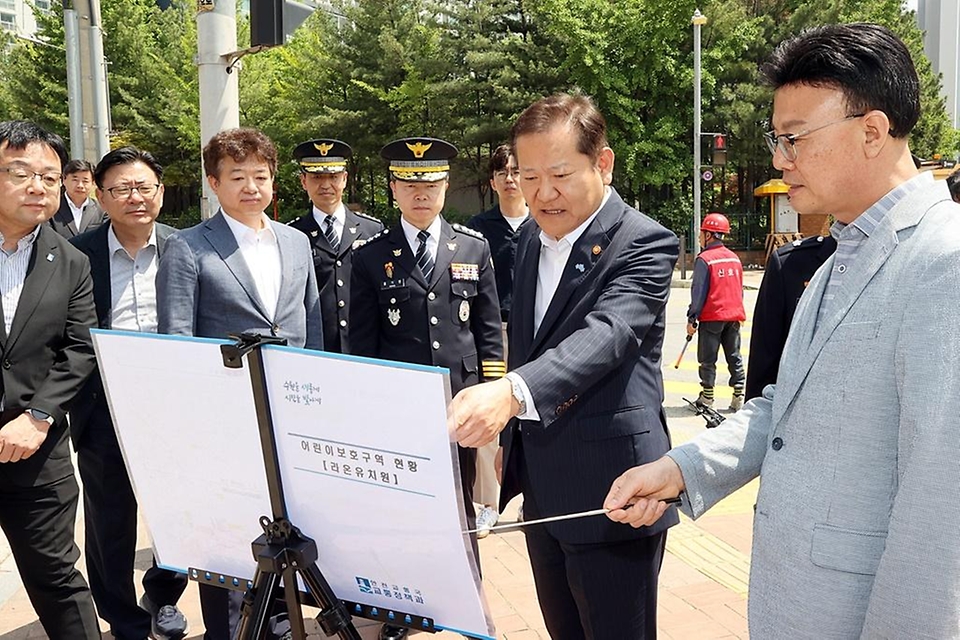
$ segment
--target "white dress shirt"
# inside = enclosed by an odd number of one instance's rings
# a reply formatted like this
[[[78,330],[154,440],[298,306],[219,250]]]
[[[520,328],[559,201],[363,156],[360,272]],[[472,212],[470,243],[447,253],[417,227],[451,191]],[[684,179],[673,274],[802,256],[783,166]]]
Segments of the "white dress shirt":
[[[438,215],[426,230],[430,236],[427,242],[427,249],[435,265],[441,228],[441,217]],[[419,247],[420,242],[417,236],[422,231],[405,220],[401,217],[401,226],[408,243],[415,255]]]
[[[92,200],[88,197],[78,208],[68,195],[66,199],[71,211],[75,225],[75,226],[79,232],[80,229],[83,210]]]
[[[263,229],[255,230],[223,212],[225,220],[235,237],[242,256],[253,277],[257,293],[271,321],[275,319],[282,277],[282,268],[281,257],[277,240],[269,219],[266,215],[262,215]]]
[[[341,201],[335,211],[329,214],[323,211],[314,205],[312,210],[314,218],[323,233],[325,233],[325,222],[328,216],[333,216],[333,227],[339,243],[342,239],[342,235],[345,224],[345,206]]]
[[[135,256],[131,256],[121,244],[112,225],[108,228],[107,237],[110,260],[111,303],[110,329],[114,329],[150,333],[156,333],[157,327],[156,286],[155,282],[158,264],[158,249],[155,226],[152,232],[147,245],[138,250]]]
[[[11,252],[0,250],[0,290],[6,334],[9,336],[13,320],[15,316],[25,280],[35,241],[39,233],[40,226],[37,226],[33,231],[19,240],[16,249]],[[39,255],[37,260],[53,258]],[[5,240],[0,233],[0,247]]]
[[[610,196],[611,191],[608,186],[604,192],[604,196],[597,210],[575,229],[558,240],[540,231],[541,250],[540,254],[534,308],[534,337],[539,330],[542,321],[559,285],[573,246],[593,221]],[[530,389],[520,375],[511,371],[507,376],[510,380],[518,383],[525,401],[526,411],[516,416],[522,420],[540,420]]]

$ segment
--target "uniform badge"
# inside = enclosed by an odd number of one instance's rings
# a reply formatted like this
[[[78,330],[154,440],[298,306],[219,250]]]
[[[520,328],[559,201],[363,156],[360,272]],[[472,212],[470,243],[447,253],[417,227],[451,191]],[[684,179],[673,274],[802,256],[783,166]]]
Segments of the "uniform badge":
[[[453,280],[468,281],[479,281],[479,264],[461,263],[451,263],[450,267],[451,271],[451,276]]]
[[[394,249],[393,251],[393,255],[396,257],[400,257],[402,252],[402,249]]]
[[[357,229],[356,227],[352,227],[348,229],[350,233],[355,235],[357,233]]]
[[[318,230],[313,230],[312,232],[311,230],[310,236],[314,238],[318,237]]]
[[[469,320],[470,312],[470,303],[466,300],[462,300],[459,306],[459,310],[458,314],[460,321],[465,323]]]
[[[584,273],[585,271],[585,265],[581,263],[579,263],[575,265],[575,267],[580,273]]]
[[[594,245],[592,248],[592,254],[595,256],[599,255],[602,251],[602,249],[600,245]]]
[[[398,326],[400,319],[400,310],[398,309],[389,308],[387,311],[387,317],[392,326]]]
[[[448,250],[452,252],[456,250],[457,244],[455,243],[447,243],[447,246]]]
[[[388,280],[392,280],[394,272],[394,266],[392,262],[388,262],[384,264],[384,269],[386,276]]]

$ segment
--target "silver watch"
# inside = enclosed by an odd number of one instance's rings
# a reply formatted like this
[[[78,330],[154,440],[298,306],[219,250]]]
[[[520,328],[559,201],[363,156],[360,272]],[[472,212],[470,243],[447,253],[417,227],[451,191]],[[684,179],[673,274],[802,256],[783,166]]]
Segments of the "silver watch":
[[[526,401],[521,384],[516,377],[507,375],[508,380],[509,379],[511,386],[512,397],[519,403],[519,410],[517,415],[525,414],[527,409],[526,405]]]

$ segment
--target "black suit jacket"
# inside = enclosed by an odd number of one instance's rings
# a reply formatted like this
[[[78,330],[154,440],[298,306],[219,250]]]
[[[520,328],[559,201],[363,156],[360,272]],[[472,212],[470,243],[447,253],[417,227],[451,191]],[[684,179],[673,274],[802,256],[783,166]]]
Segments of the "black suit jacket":
[[[338,251],[334,251],[314,217],[312,209],[307,214],[293,221],[290,225],[306,234],[310,241],[319,290],[323,322],[324,350],[342,353],[349,353],[349,316],[351,269],[354,248],[383,230],[383,224],[377,219],[346,209],[344,227]]]
[[[768,259],[754,310],[745,391],[747,400],[760,396],[765,386],[776,382],[780,360],[794,314],[800,298],[814,273],[836,249],[836,242],[831,236],[817,236],[794,242],[779,248]]]
[[[59,234],[68,240],[79,234],[100,226],[108,218],[103,210],[96,201],[89,200],[83,209],[79,229],[77,228],[65,194],[61,194],[61,202],[60,207],[56,214],[48,221],[50,226]]]
[[[0,485],[37,486],[57,481],[73,473],[67,440],[66,413],[80,388],[93,369],[95,362],[89,329],[95,322],[93,290],[88,259],[47,225],[41,224],[9,335],[0,321],[0,374],[5,402],[4,414],[8,419],[30,407],[50,414],[55,420],[39,450],[30,458],[14,463],[0,464]]]
[[[110,226],[109,222],[73,238],[69,241],[89,258],[93,284],[93,292],[98,328],[111,329],[112,293],[108,231]],[[89,425],[94,424],[100,427],[112,429],[112,423],[108,408],[99,370],[95,369],[78,394],[70,415],[72,437],[75,449],[79,449],[83,443],[83,437]],[[162,255],[166,239],[175,229],[169,226],[157,223],[156,228],[158,255]]]
[[[542,516],[599,509],[614,479],[630,467],[658,459],[671,447],[662,405],[664,394],[660,368],[665,312],[674,265],[678,256],[678,240],[672,232],[625,204],[614,190],[604,206],[573,246],[559,285],[537,332],[534,336],[534,309],[541,244],[537,224],[528,224],[519,239],[514,286],[514,301],[509,326],[509,370],[518,373],[530,388],[541,421],[512,421],[502,435],[505,463],[500,507],[520,492],[524,471]],[[599,516],[545,524],[554,537],[568,543],[596,543],[620,541],[659,532],[679,521],[675,512],[669,512],[652,527],[635,530]]]
[[[499,306],[488,242],[475,231],[442,221],[440,240],[431,282],[425,282],[400,224],[382,233],[357,250],[354,256],[351,296],[351,316],[350,353],[388,360],[446,367],[450,372],[450,384],[453,395],[465,387],[503,375],[503,355]]]
[[[512,302],[512,288],[517,242],[523,228],[530,220],[529,216],[516,231],[505,219],[498,205],[490,209],[474,216],[467,222],[467,226],[481,233],[489,241],[495,270],[497,288],[500,302],[502,321],[507,322]]]

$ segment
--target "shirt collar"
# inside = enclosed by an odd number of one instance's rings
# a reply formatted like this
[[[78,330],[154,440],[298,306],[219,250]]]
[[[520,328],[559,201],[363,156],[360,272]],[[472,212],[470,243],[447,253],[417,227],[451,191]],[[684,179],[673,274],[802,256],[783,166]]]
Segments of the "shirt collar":
[[[934,180],[932,173],[928,172],[923,172],[909,180],[902,183],[895,187],[851,222],[847,224],[837,221],[831,226],[830,233],[838,241],[842,232],[848,227],[852,227],[858,230],[866,237],[870,237],[887,214],[903,199],[918,189],[931,186]]]
[[[73,203],[69,196],[65,196],[68,204],[72,211],[77,212],[82,212],[83,210],[91,201],[89,197],[82,203],[78,206]]]
[[[408,243],[412,250],[416,251],[419,246],[418,234],[421,233],[419,229],[401,217],[401,226]],[[441,228],[441,217],[439,214],[426,230],[429,234],[431,238],[435,243],[439,243],[439,239]]]
[[[610,187],[605,187],[604,196],[598,208],[586,220],[573,230],[558,240],[548,235],[541,230],[540,233],[540,238],[542,245],[554,250],[559,249],[565,242],[568,246],[572,247],[579,238],[586,230],[607,202],[609,198],[611,191]]]
[[[21,238],[18,242],[16,250],[7,255],[11,255],[33,245],[40,232],[40,225],[38,225],[33,231]],[[3,246],[4,238],[1,232],[0,235],[0,246]]]
[[[109,253],[112,257],[117,251],[122,251],[133,260],[136,256],[131,256],[122,245],[116,235],[115,232],[114,226],[110,223],[107,233],[107,240]],[[157,247],[156,232],[156,225],[154,225],[146,246],[150,246]]]
[[[322,226],[327,216],[332,215],[337,223],[342,226],[345,224],[345,205],[340,201],[334,212],[328,213],[320,209],[315,205],[313,205],[312,212],[315,219],[318,225]]]
[[[231,231],[235,237],[239,246],[245,239],[256,238],[262,234],[268,237],[275,239],[276,237],[269,218],[265,214],[261,214],[264,224],[264,228],[258,231],[231,217],[221,210],[221,212]]]

